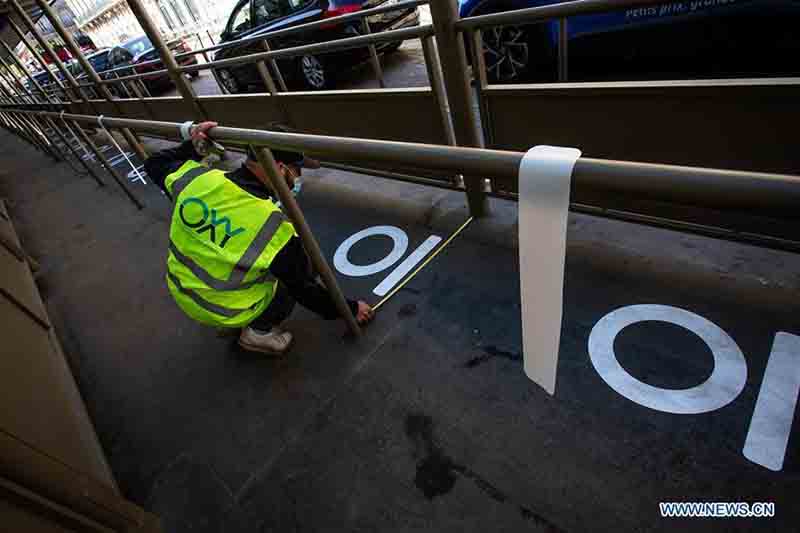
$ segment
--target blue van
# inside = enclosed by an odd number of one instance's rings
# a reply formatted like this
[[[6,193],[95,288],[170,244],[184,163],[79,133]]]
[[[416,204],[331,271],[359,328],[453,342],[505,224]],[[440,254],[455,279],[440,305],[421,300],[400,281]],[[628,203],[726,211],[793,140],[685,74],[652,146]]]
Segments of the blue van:
[[[567,21],[569,81],[588,81],[796,76],[800,70],[800,33],[798,29],[800,0],[681,0],[641,7],[623,8],[602,13],[570,17]],[[491,83],[545,82],[556,81],[559,22],[554,20],[539,24],[485,28],[483,32],[485,62]],[[459,0],[460,17],[563,3],[564,0]]]

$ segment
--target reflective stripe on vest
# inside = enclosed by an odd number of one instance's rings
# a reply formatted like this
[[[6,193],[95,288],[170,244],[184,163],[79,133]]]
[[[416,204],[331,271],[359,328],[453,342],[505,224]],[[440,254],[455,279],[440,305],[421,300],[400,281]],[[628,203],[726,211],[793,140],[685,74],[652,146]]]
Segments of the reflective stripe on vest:
[[[176,287],[178,291],[186,295],[194,301],[199,306],[210,312],[226,317],[234,317],[249,309],[233,309],[209,302],[201,297],[195,291],[183,287],[179,279],[175,275],[168,271],[167,275],[169,279]]]
[[[236,327],[246,325],[266,308],[273,298],[277,282],[268,269],[275,256],[295,234],[294,229],[280,210],[271,201],[254,197],[226,178],[222,171],[209,169],[190,160],[165,180],[165,187],[176,202],[171,222],[167,279],[170,291],[178,304],[190,317],[209,325]]]

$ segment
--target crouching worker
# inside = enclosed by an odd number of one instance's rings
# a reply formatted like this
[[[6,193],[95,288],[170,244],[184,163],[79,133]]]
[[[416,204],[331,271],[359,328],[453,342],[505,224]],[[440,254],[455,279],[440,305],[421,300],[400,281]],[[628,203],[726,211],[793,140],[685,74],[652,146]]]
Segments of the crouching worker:
[[[170,292],[181,309],[190,317],[204,324],[220,328],[241,328],[239,343],[243,349],[275,355],[283,355],[290,349],[293,336],[279,326],[292,312],[296,301],[327,320],[339,317],[331,295],[317,280],[304,249],[292,225],[272,200],[266,173],[251,152],[241,167],[229,173],[201,165],[197,146],[208,142],[207,131],[217,125],[213,121],[182,127],[186,141],[177,147],[153,154],[145,163],[146,172],[167,194],[173,202],[167,270],[167,282]],[[318,163],[299,153],[275,150],[274,155],[279,170],[291,188],[304,165],[317,167]],[[367,324],[374,316],[374,311],[364,301],[347,301],[359,324]]]

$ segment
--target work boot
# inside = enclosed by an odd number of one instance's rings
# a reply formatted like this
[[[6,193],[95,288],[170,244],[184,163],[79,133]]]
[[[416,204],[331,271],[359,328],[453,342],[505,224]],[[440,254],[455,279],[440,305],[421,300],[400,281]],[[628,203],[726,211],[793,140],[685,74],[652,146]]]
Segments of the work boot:
[[[241,347],[246,350],[280,356],[288,352],[293,340],[292,334],[277,327],[273,327],[268,333],[248,326],[242,329],[238,342]]]

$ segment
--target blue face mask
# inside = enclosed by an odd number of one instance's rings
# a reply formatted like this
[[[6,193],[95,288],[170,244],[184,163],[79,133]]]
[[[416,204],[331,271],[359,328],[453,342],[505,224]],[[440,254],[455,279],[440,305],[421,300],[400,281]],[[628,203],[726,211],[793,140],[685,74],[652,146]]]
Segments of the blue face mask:
[[[299,195],[302,189],[302,182],[301,178],[296,178],[294,184],[292,191],[293,195],[296,197]]]

